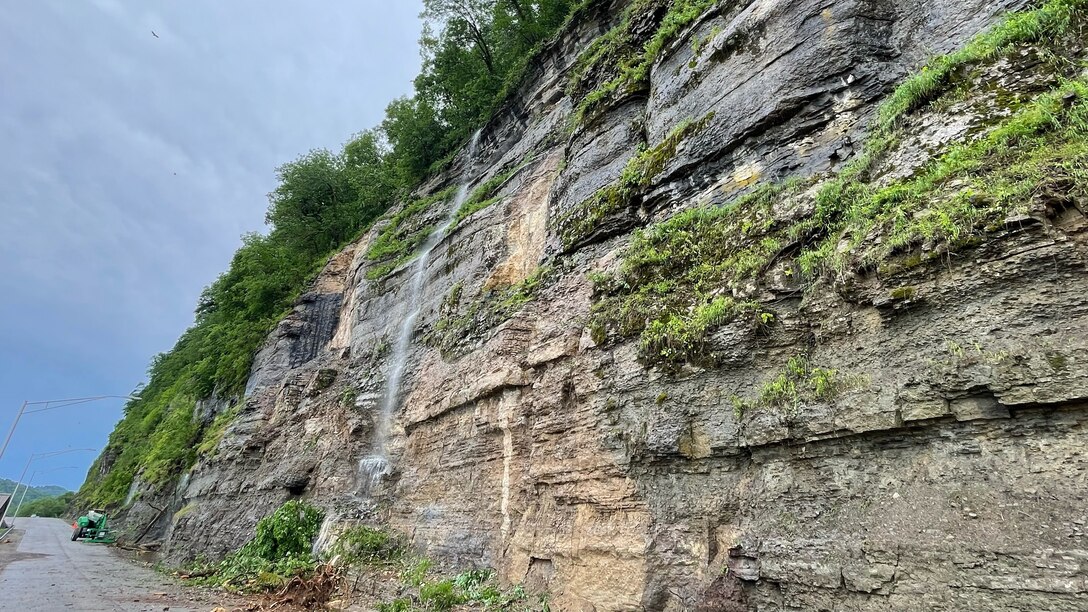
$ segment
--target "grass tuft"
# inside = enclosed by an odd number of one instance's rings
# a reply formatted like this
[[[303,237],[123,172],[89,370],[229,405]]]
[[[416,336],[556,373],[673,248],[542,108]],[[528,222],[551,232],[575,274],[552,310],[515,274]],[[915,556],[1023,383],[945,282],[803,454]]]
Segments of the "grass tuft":
[[[813,366],[809,358],[803,355],[795,355],[789,359],[781,372],[766,381],[761,385],[755,398],[747,399],[736,396],[732,398],[735,417],[739,419],[752,410],[761,409],[775,409],[794,412],[805,403],[816,402],[830,402],[846,391],[863,387],[869,383],[868,377],[858,375],[842,375],[837,370]]]
[[[373,280],[383,278],[396,268],[414,257],[415,252],[435,229],[435,226],[419,225],[418,218],[436,205],[445,204],[456,193],[457,187],[451,187],[431,196],[417,200],[406,206],[393,215],[371,245],[366,255],[369,260],[376,263],[366,271],[366,279]]]
[[[696,121],[686,120],[677,125],[661,142],[651,148],[642,148],[630,159],[616,182],[600,190],[584,202],[558,218],[555,222],[565,248],[571,248],[590,236],[607,216],[632,204],[638,195],[649,186],[675,156],[682,143],[705,128],[713,118],[713,112]]]
[[[646,90],[649,85],[650,70],[670,43],[678,37],[684,29],[716,4],[718,0],[635,0],[624,12],[620,23],[600,37],[579,57],[568,84],[567,93],[576,94],[594,76],[603,74],[612,76],[583,97],[572,117],[572,126],[580,125],[618,95]],[[641,47],[637,38],[643,25],[641,21],[648,15],[659,15],[664,8],[664,12],[648,40]]]

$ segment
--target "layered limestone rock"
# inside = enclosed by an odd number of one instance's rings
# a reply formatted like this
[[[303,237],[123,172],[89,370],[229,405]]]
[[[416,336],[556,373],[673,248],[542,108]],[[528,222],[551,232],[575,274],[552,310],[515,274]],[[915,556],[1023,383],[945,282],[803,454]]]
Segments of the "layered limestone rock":
[[[623,3],[595,3],[533,63],[533,76],[483,132],[478,156],[460,158],[428,190],[506,175],[496,203],[463,219],[443,237],[426,267],[420,317],[389,447],[394,472],[373,487],[361,478],[358,463],[371,450],[391,344],[406,313],[412,263],[376,279],[367,252],[382,224],[335,257],[259,353],[243,407],[213,455],[196,465],[171,500],[173,516],[156,530],[172,563],[223,554],[243,543],[257,521],[287,499],[302,496],[326,508],[334,522],[378,521],[406,534],[418,549],[448,564],[495,567],[503,579],[551,595],[552,610],[1079,610],[1088,606],[1088,477],[1088,278],[1083,200],[1010,219],[972,246],[920,264],[852,274],[801,288],[798,278],[772,266],[753,293],[775,314],[772,327],[725,324],[712,337],[714,365],[654,366],[634,341],[602,342],[587,327],[595,292],[588,273],[616,269],[633,230],[690,206],[722,204],[753,186],[837,170],[859,153],[879,102],[930,55],[956,49],[1023,1],[751,0],[711,9],[673,41],[651,70],[649,94],[622,98],[568,135],[569,118],[577,103],[563,93],[568,73],[585,44],[615,23]],[[994,86],[1028,99],[1058,78],[1027,59],[999,64],[976,76],[980,86],[958,103],[911,118],[907,135],[885,163],[885,181],[908,175],[949,144],[976,133],[999,111]],[[683,120],[701,121],[700,129],[681,142],[637,203],[611,211],[576,241],[567,240],[562,220],[615,180],[640,147],[660,144]],[[843,392],[781,410],[736,408],[802,352],[809,362],[839,374]],[[778,220],[811,215],[811,193],[773,207]],[[448,214],[441,204],[408,222],[425,228]]]

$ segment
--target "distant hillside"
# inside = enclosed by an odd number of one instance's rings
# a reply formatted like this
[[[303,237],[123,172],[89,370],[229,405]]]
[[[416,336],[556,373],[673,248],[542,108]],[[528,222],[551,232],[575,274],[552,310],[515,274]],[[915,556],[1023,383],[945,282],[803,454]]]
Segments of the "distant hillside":
[[[35,486],[28,488],[24,502],[27,503],[39,499],[50,497],[56,497],[68,492],[66,488],[54,485],[46,486]],[[0,494],[9,493],[13,492],[17,483],[12,480],[0,478]],[[20,497],[22,488],[20,485]]]

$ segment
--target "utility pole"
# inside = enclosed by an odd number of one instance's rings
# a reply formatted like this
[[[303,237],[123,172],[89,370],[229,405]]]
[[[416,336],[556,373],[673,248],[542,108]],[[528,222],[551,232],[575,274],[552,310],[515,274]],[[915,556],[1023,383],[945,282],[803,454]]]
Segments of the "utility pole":
[[[12,437],[16,427],[19,421],[23,415],[29,403],[28,401],[24,401],[6,437],[2,447],[0,447],[0,457],[1,459]]]

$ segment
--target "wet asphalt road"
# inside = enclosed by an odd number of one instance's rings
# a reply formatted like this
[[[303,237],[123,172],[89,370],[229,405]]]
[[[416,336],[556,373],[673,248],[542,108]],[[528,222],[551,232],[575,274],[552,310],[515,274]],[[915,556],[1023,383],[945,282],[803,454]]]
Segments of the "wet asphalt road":
[[[0,572],[0,611],[39,612],[89,611],[160,612],[167,609],[171,612],[207,612],[215,606],[204,600],[201,593],[184,587],[151,569],[123,559],[104,545],[70,541],[72,530],[70,525],[59,519],[33,518],[17,518],[14,527],[25,531],[17,550]]]

